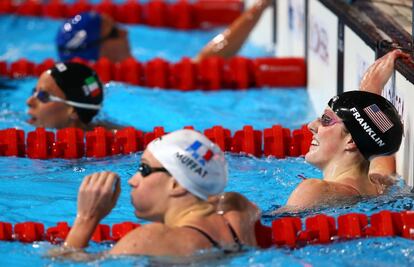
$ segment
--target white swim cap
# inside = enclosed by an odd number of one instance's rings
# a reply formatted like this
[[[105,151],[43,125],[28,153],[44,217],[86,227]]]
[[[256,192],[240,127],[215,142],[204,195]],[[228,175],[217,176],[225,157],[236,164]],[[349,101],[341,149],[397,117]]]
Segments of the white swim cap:
[[[195,131],[186,129],[173,132],[163,136],[151,142],[147,148],[153,155],[170,173],[177,181],[177,182],[191,193],[205,200],[211,195],[222,193],[227,183],[227,164],[223,153],[220,148],[206,137],[200,133]]]

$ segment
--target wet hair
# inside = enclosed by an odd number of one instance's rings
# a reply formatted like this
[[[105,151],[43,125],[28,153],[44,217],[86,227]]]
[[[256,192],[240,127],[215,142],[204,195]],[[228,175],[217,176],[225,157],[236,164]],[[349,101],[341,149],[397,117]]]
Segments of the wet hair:
[[[349,91],[334,97],[329,101],[328,105],[343,121],[347,130],[348,130],[362,155],[368,160],[372,157],[382,155],[389,155],[395,153],[399,148],[402,140],[403,128],[398,112],[390,101],[379,95],[363,91]]]
[[[98,105],[102,103],[103,99],[103,85],[94,71],[84,64],[72,62],[65,63],[58,63],[52,68],[47,71],[53,78],[65,95],[67,100],[81,103]],[[99,111],[97,110],[74,107],[80,119],[83,123],[88,124]]]

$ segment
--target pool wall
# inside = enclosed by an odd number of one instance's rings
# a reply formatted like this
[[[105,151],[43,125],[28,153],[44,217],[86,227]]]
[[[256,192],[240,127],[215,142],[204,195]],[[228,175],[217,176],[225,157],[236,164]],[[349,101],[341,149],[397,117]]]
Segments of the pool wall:
[[[378,44],[382,40],[392,40],[397,41],[401,44],[409,44],[411,40],[406,37],[411,35],[399,28],[396,23],[371,7],[360,7],[356,4],[349,5],[342,1],[316,0],[277,0],[276,8],[267,10],[256,28],[250,37],[252,42],[274,49],[275,56],[284,56],[305,57],[307,62],[307,77],[308,89],[311,100],[317,114],[321,113],[329,99],[334,95],[346,91],[358,89],[361,78],[366,70],[384,51]],[[414,67],[403,62],[397,62],[395,73],[383,92],[383,96],[393,102],[400,114],[404,125],[404,134],[403,141],[397,156],[397,172],[402,175],[410,186],[414,186],[414,105],[406,103],[414,101]],[[247,6],[251,5],[255,0],[246,0]],[[359,10],[364,9],[364,14]]]

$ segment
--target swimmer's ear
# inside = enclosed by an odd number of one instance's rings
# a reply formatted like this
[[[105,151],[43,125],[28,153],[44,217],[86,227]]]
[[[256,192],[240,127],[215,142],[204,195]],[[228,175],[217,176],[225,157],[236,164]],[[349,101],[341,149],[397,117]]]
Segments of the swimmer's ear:
[[[349,135],[347,142],[345,149],[347,151],[354,152],[352,151],[357,151],[358,149],[355,142],[354,141],[350,135]]]
[[[187,193],[188,191],[183,187],[174,179],[170,179],[168,187],[170,194],[170,196],[177,197],[181,196]]]
[[[69,118],[74,121],[79,120],[79,117],[76,111],[73,107],[70,107],[70,109],[68,109]]]

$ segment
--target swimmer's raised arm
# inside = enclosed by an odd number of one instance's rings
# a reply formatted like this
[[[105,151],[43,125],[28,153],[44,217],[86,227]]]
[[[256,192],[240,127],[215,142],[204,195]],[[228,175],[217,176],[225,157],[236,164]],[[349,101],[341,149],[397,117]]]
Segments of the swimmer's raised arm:
[[[360,90],[378,94],[381,95],[386,84],[391,77],[394,71],[396,58],[409,58],[409,55],[397,49],[390,52],[378,59],[369,67],[361,81],[360,86]],[[390,156],[383,156],[377,157],[371,160],[369,173],[371,178],[382,184],[391,184],[391,180],[386,178],[396,173],[395,158],[395,154]]]
[[[218,56],[226,58],[230,57],[235,55],[242,46],[264,11],[270,4],[273,0],[256,0],[253,6],[237,18],[226,30],[215,37],[202,49],[196,57],[194,61],[198,62],[205,58],[212,56]]]
[[[108,215],[115,205],[120,194],[120,180],[117,174],[110,172],[99,172],[85,177],[79,189],[78,196],[78,205],[77,216],[73,225],[65,241],[64,246],[77,249],[83,248],[87,246],[92,235],[96,227],[103,218]]]
[[[410,56],[402,51],[397,49],[390,52],[378,59],[368,68],[363,77],[360,84],[360,90],[378,94],[381,95],[383,89],[384,89],[385,85],[391,77],[394,70],[395,64],[395,60],[399,58],[409,58]]]
[[[82,249],[86,247],[93,234],[96,227],[99,223],[114,207],[118,199],[120,192],[120,180],[117,174],[110,172],[99,172],[85,177],[79,189],[78,196],[78,203],[77,216],[73,225],[66,239],[62,248],[56,249],[49,252],[49,257],[66,258],[77,261],[88,261],[102,256],[102,254],[86,254]]]

